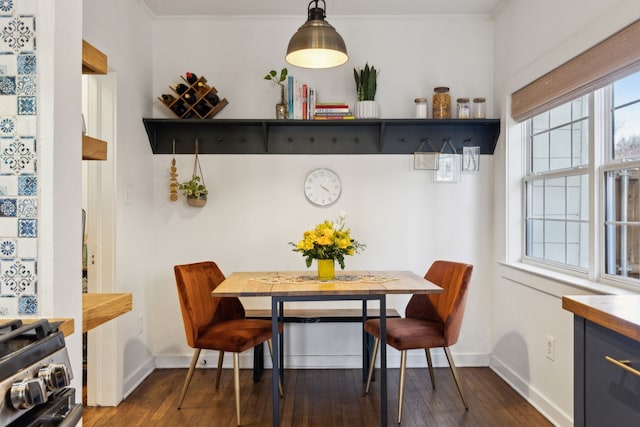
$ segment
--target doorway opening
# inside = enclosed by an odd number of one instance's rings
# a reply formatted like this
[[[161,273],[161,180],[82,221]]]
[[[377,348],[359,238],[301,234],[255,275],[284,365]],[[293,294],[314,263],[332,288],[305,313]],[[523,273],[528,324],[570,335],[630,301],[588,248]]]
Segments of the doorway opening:
[[[107,161],[83,161],[82,169],[83,213],[85,220],[83,243],[83,292],[98,293],[115,292],[115,251],[116,137],[116,73],[111,70],[105,75],[82,75],[82,108],[84,124],[88,135],[107,141]],[[116,406],[122,399],[122,379],[115,374],[122,371],[122,356],[117,353],[118,332],[115,322],[110,322],[83,334],[83,387],[83,403],[90,406]]]

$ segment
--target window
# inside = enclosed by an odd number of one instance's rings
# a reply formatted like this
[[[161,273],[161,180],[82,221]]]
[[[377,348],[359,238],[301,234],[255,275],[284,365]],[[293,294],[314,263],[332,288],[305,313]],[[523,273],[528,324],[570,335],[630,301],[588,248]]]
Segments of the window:
[[[611,148],[613,161],[605,168],[604,176],[605,204],[605,259],[604,266],[605,274],[634,279],[640,279],[640,166],[637,162],[640,158],[640,72],[615,82],[612,86],[611,133],[613,142]]]
[[[587,95],[536,116],[528,122],[528,174],[525,178],[526,210],[525,222],[526,236],[525,256],[536,259],[584,269],[588,268],[589,242],[589,187],[588,172],[590,139],[589,134],[589,104],[590,96]]]
[[[524,178],[525,192],[525,239],[524,258],[531,260],[586,272],[592,262],[602,262],[604,274],[618,278],[638,280],[640,276],[640,71],[595,92],[588,94],[533,117],[527,121],[527,174]],[[590,188],[589,182],[603,182],[602,218],[595,217],[590,207],[599,203],[597,188]],[[603,250],[591,247],[589,225],[593,220],[605,226],[594,228],[603,235],[594,240],[603,240]],[[607,147],[602,156],[596,155],[597,147]],[[590,261],[589,254],[594,248],[598,259]],[[595,165],[590,164],[590,159],[594,159]]]

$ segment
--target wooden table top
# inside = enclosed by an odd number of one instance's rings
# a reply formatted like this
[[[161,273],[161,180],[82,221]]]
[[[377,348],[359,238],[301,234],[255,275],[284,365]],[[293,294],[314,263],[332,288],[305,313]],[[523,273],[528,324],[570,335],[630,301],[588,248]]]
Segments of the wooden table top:
[[[414,273],[407,271],[341,271],[336,273],[336,280],[323,282],[314,280],[315,271],[285,271],[283,272],[241,272],[233,273],[212,292],[212,296],[223,297],[256,296],[303,296],[326,295],[362,295],[442,293],[442,288]]]
[[[570,311],[577,315],[623,335],[640,342],[640,295],[580,295],[578,296],[563,296],[562,301],[562,307],[566,310]]]

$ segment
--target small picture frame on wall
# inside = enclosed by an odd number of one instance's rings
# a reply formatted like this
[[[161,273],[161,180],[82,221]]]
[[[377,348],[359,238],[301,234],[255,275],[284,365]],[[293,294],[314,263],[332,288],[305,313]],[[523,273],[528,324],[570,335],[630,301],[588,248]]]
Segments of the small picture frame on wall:
[[[480,151],[480,147],[476,146],[467,147],[463,147],[462,162],[462,173],[478,173],[479,171]]]
[[[461,155],[455,154],[439,154],[439,167],[434,173],[434,181],[444,183],[456,183],[460,181],[461,167]]]

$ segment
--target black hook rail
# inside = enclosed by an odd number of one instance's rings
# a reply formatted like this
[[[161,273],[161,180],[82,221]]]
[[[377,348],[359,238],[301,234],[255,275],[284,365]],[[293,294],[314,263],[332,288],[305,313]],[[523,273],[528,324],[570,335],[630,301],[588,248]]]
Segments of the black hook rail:
[[[493,154],[500,131],[500,119],[384,119],[315,121],[311,120],[211,119],[153,119],[143,118],[153,154],[171,154],[175,139],[175,154],[194,154],[194,139],[199,139],[199,154],[412,154],[418,151],[427,152],[440,151],[445,141],[450,141],[457,152],[461,153],[464,146],[479,146],[482,154]]]

